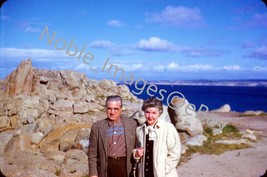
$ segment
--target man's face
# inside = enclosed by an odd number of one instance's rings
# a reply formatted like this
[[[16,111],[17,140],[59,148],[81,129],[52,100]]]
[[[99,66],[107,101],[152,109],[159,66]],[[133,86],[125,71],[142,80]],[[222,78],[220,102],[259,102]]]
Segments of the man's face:
[[[156,107],[148,107],[147,109],[146,107],[145,114],[145,115],[148,125],[153,125],[157,122],[160,115],[159,109]]]
[[[108,101],[106,107],[106,113],[109,119],[110,120],[115,121],[119,119],[121,114],[122,109],[121,108],[121,102],[119,101]]]

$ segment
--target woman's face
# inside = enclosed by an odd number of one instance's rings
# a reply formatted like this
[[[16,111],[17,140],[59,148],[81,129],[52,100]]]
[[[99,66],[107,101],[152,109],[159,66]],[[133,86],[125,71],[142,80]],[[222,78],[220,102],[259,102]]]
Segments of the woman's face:
[[[148,124],[148,125],[152,126],[153,125],[157,122],[160,115],[159,109],[156,107],[149,107],[145,109],[145,114],[146,120]]]

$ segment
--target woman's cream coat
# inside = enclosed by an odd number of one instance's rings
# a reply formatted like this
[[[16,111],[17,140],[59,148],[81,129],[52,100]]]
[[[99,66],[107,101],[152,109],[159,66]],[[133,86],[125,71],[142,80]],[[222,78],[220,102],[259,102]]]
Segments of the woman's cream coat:
[[[153,151],[154,175],[156,177],[178,177],[177,171],[176,168],[180,158],[181,154],[181,144],[179,136],[177,131],[174,126],[170,123],[163,120],[158,120],[158,121],[154,128],[157,136],[156,140],[154,142],[154,147]],[[144,148],[144,152],[145,152],[146,132],[146,125],[144,124],[136,128],[137,138],[137,145]],[[138,165],[138,177],[144,177],[144,160],[145,159],[141,158]]]

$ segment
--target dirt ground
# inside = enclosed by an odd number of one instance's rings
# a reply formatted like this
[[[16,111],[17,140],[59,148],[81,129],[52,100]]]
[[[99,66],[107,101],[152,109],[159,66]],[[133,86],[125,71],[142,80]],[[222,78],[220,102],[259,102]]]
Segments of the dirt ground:
[[[258,138],[257,142],[251,143],[252,148],[238,150],[228,151],[220,155],[216,155],[194,154],[189,161],[183,164],[178,167],[178,171],[179,177],[241,177],[259,177],[264,174],[267,169],[267,116],[245,116],[238,113],[201,113],[199,115],[200,119],[216,120],[228,122],[234,125],[239,128],[241,132],[249,129],[255,131],[254,135],[255,134]]]

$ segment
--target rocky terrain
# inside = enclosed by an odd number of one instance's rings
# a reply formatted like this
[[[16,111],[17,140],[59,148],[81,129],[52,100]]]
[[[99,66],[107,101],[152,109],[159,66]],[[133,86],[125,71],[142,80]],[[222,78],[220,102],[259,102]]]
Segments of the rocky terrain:
[[[123,85],[117,86],[115,82],[108,80],[97,81],[92,79],[88,79],[84,74],[78,73],[71,71],[61,71],[41,70],[32,67],[31,59],[22,62],[10,75],[0,82],[0,163],[2,173],[8,176],[80,176],[88,174],[87,155],[88,140],[91,124],[97,120],[105,118],[105,107],[104,107],[106,96],[113,94],[120,94],[124,100],[124,114],[128,115],[140,107],[141,101],[131,94],[127,86]]]
[[[210,121],[216,121],[227,122],[236,126],[242,132],[247,132],[242,137],[250,136],[255,137],[254,141],[246,142],[251,146],[250,148],[231,150],[233,151],[227,151],[223,154],[215,155],[196,153],[192,155],[190,159],[185,163],[180,165],[177,170],[180,177],[194,177],[198,176],[209,177],[267,177],[267,163],[266,159],[267,155],[267,115],[256,115],[257,111],[253,113],[250,111],[244,113],[226,112],[219,112],[200,113],[199,117],[204,118]],[[248,138],[242,138],[234,143],[241,143]]]
[[[123,97],[123,115],[137,119],[140,123],[144,121],[144,116],[141,110],[142,101],[132,94],[126,85],[117,85],[114,81],[108,80],[103,80],[99,81],[88,78],[83,74],[72,71],[41,70],[33,67],[30,59],[23,62],[9,75],[5,79],[0,81],[0,163],[1,171],[5,176],[12,177],[52,177],[56,176],[67,177],[83,177],[88,176],[87,149],[89,142],[88,140],[91,124],[106,117],[105,112],[105,100],[107,95],[117,94]],[[161,118],[173,123],[179,132],[183,145],[183,153],[185,153],[188,146],[201,146],[207,138],[203,133],[203,125],[206,124],[213,128],[214,133],[221,133],[222,128],[231,121],[220,119],[225,116],[220,116],[211,112],[201,114],[193,111],[188,114],[185,110],[189,103],[187,100],[182,107],[175,107],[175,103],[181,100],[175,100],[174,105],[175,109],[171,109],[165,106]],[[229,105],[226,105],[216,111],[222,113],[228,113],[231,111]],[[250,132],[245,134],[243,139],[257,139],[255,134]],[[254,115],[258,113],[250,112]]]

